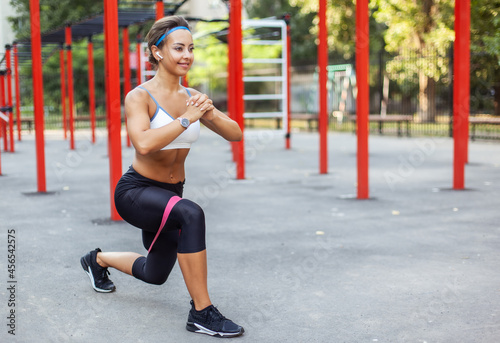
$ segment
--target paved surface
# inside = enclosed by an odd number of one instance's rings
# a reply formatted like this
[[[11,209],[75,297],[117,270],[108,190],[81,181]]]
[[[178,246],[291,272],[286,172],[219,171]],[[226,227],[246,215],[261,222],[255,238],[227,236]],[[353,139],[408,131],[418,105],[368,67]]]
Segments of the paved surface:
[[[356,192],[356,137],[350,134],[331,134],[329,141],[329,174],[318,176],[318,136],[310,133],[293,134],[292,150],[284,151],[282,135],[268,131],[247,131],[246,147],[247,151],[246,180],[236,181],[227,143],[205,130],[188,158],[185,196],[201,204],[206,212],[209,259],[209,284],[212,300],[226,316],[245,326],[247,333],[236,341],[244,342],[499,342],[500,335],[500,144],[476,142],[470,144],[470,162],[466,170],[466,191],[452,191],[452,141],[448,139],[404,138],[372,136],[370,140],[370,200],[356,200],[353,196]],[[0,329],[0,342],[215,342],[216,338],[190,333],[184,328],[189,306],[189,297],[177,265],[165,285],[149,285],[112,269],[111,278],[118,287],[114,294],[95,293],[79,264],[80,256],[98,246],[107,251],[134,251],[144,253],[139,230],[123,222],[110,222],[108,163],[105,138],[101,136],[93,147],[84,135],[78,136],[76,152],[69,152],[68,143],[55,134],[47,133],[46,161],[48,194],[36,194],[36,169],[33,137],[25,136],[14,154],[1,152],[3,174],[0,178]],[[10,298],[7,249],[8,230],[15,230],[15,299]],[[15,301],[15,337],[8,334],[9,299]],[[131,163],[132,149],[123,148],[123,170]]]

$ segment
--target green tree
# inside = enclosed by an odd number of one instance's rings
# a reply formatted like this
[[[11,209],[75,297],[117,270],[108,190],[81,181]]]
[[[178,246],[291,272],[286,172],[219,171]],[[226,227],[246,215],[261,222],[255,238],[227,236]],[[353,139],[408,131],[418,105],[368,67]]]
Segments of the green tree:
[[[103,2],[99,0],[43,0],[40,4],[40,24],[42,33],[64,26],[65,22],[73,22],[83,20],[81,19],[94,14],[103,12]],[[16,33],[18,39],[28,38],[30,34],[30,15],[29,0],[11,0],[10,2],[15,10],[16,15],[9,18],[12,27]]]
[[[292,52],[291,61],[292,65],[302,65],[305,63],[315,63],[317,54],[317,49],[315,43],[316,37],[310,29],[314,26],[313,22],[316,15],[314,12],[303,12],[301,7],[297,5],[292,5],[290,1],[286,0],[250,0],[245,2],[245,9],[250,18],[264,18],[273,17],[280,18],[286,14],[290,14],[290,25],[292,45]]]
[[[471,112],[475,112],[479,109],[486,108],[489,106],[483,103],[488,96],[493,98],[493,111],[495,115],[500,116],[500,0],[471,0],[471,50],[472,54],[471,61]]]
[[[42,0],[40,6],[40,23],[42,34],[64,27],[66,23],[75,23],[83,21],[87,18],[104,12],[102,0]],[[44,81],[44,103],[48,106],[58,107],[61,103],[60,96],[60,84],[59,47],[56,43],[42,46]],[[87,49],[87,39],[79,41],[73,41],[72,45],[75,105],[80,112],[88,112]],[[96,99],[97,111],[104,111],[104,63],[103,34],[98,34],[93,37],[94,45],[94,62]],[[11,4],[14,8],[16,15],[8,18],[16,35],[16,39],[20,41],[30,40],[30,15],[29,0],[11,0]],[[136,33],[149,28],[151,23],[143,23],[144,26],[135,25],[129,28],[130,42],[134,42]],[[22,92],[23,102],[29,104],[31,97],[31,87],[23,87]],[[31,65],[27,64],[22,66],[20,71],[22,75],[31,75]]]
[[[374,15],[377,21],[385,24],[387,28],[384,35],[387,51],[396,55],[410,54],[416,57],[410,60],[399,58],[395,58],[387,64],[388,74],[400,82],[408,82],[408,80],[417,79],[419,88],[418,98],[419,102],[418,111],[419,118],[423,122],[434,122],[436,113],[435,88],[436,82],[444,75],[448,74],[447,56],[449,47],[454,38],[453,23],[453,0],[424,0],[420,1],[408,0],[377,0],[373,3],[378,7]]]
[[[327,11],[326,16],[328,35],[328,43],[330,59],[342,63],[346,61],[352,61],[355,55],[356,15],[356,6],[354,1],[350,0],[327,1]],[[316,17],[319,10],[319,1],[315,0],[290,0],[291,5],[298,6],[303,14],[314,13],[313,26],[311,26],[310,32],[314,38],[313,40],[317,43],[318,27],[319,19]],[[377,8],[373,5],[370,9],[370,50],[374,53],[380,51],[384,45],[382,33],[385,28],[373,19],[372,14]]]

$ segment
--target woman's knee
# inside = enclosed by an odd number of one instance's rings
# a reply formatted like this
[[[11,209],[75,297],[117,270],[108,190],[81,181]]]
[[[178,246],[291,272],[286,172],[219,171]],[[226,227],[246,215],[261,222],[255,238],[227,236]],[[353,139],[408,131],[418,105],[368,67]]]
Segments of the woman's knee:
[[[168,275],[154,275],[146,278],[147,279],[142,281],[146,281],[144,282],[155,285],[160,285],[164,284],[167,280],[168,279]]]
[[[181,219],[178,249],[178,253],[192,253],[204,250],[206,246],[205,241],[205,218],[204,213],[200,206],[193,202],[192,201],[183,199],[176,205],[178,213]]]
[[[157,285],[161,285],[166,282],[170,273],[171,269],[157,268],[159,267],[150,262],[148,267],[148,261],[146,257],[140,256],[134,263],[132,269],[132,275],[137,278],[147,283]]]
[[[183,199],[177,203],[173,210],[175,214],[175,216],[180,222],[181,228],[190,227],[205,227],[205,218],[203,209],[197,204],[190,200],[187,199]]]

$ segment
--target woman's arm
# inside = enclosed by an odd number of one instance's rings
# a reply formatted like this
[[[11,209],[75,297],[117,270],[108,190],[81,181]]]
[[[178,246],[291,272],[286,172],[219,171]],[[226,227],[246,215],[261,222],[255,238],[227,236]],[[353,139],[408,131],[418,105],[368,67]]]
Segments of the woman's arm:
[[[148,94],[144,91],[139,89],[135,89],[128,93],[125,99],[125,111],[127,118],[127,128],[129,136],[134,147],[139,154],[144,155],[158,151],[169,144],[181,134],[185,129],[178,119],[162,127],[153,129],[150,128],[150,119],[148,111]],[[204,114],[203,110],[207,104],[203,104],[199,106],[188,104],[186,112],[180,117],[187,118],[192,122],[196,121]]]
[[[208,99],[206,100],[211,106],[207,108],[209,108],[199,120],[207,127],[214,132],[218,134],[225,139],[229,141],[239,141],[242,139],[243,135],[239,125],[225,114],[214,107],[211,100],[205,95],[191,88],[190,91],[193,95],[189,100],[190,101],[198,99]]]
[[[203,117],[200,120],[203,124],[211,130],[218,134],[225,139],[229,141],[240,141],[243,135],[241,129],[237,123],[222,112],[215,108],[213,110],[207,111]]]

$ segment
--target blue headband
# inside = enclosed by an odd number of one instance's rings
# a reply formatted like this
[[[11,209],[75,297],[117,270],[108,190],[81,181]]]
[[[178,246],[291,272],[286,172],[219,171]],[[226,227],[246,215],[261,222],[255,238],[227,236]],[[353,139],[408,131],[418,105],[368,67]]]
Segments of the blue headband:
[[[184,29],[189,31],[190,32],[189,28],[188,28],[184,26],[178,26],[171,29],[162,35],[156,43],[155,45],[158,47],[158,46],[163,40],[166,37],[173,32],[180,29]]]

